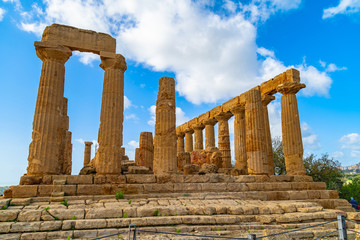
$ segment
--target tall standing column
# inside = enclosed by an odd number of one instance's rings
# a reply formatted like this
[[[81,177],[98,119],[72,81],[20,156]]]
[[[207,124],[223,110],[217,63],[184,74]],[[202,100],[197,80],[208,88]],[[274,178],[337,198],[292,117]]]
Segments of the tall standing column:
[[[62,166],[61,152],[64,140],[62,136],[64,124],[64,119],[62,115],[62,111],[64,102],[64,89],[65,63],[72,54],[69,48],[58,45],[52,45],[40,42],[35,42],[36,55],[43,61],[37,99],[34,116],[32,138],[29,148],[27,175],[61,174]]]
[[[192,134],[194,133],[194,130],[190,128],[188,128],[184,130],[185,134],[185,152],[187,152],[191,153],[193,150],[193,138]]]
[[[269,175],[273,175],[275,174],[274,165],[273,155],[272,146],[272,141],[271,136],[269,119],[268,112],[268,104],[275,99],[275,97],[270,95],[262,95],[262,101],[264,118],[265,136],[267,152],[268,165],[269,171]]]
[[[231,109],[231,111],[234,115],[235,116],[234,123],[234,134],[235,156],[235,168],[240,170],[244,172],[245,174],[247,171],[247,163],[246,146],[246,142],[245,121],[245,106],[244,106],[239,105]]]
[[[157,98],[156,107],[156,122],[155,126],[154,149],[154,155],[153,170],[155,174],[174,173],[177,171],[177,148],[176,144],[177,139],[176,134],[176,121],[175,88],[175,79],[168,77],[163,77],[159,79],[159,90]]]
[[[246,102],[245,109],[245,114],[246,144],[248,172],[251,175],[264,175],[268,174],[267,148],[265,142],[265,136],[264,117],[262,104],[261,95],[259,87],[252,89],[245,93],[245,98]]]
[[[184,141],[185,133],[181,132],[177,132],[177,155],[178,155],[185,152],[185,146]]]
[[[278,86],[276,90],[284,95],[281,98],[281,108],[282,130],[283,151],[285,156],[285,160],[286,168],[287,175],[305,175],[306,173],[305,168],[303,162],[303,147],[300,124],[298,108],[296,96],[295,94],[301,89],[306,87],[306,85],[301,83],[293,82],[288,82]]]
[[[141,132],[140,135],[139,145],[138,156],[138,165],[148,167],[149,169],[153,169],[154,152],[154,148],[153,141],[152,132]]]
[[[121,165],[122,155],[121,151],[122,143],[123,121],[124,97],[124,73],[127,68],[125,59],[121,54],[116,54],[115,57],[105,57],[101,56],[101,62],[100,67],[105,70],[104,77],[102,100],[100,120],[99,136],[98,137],[99,147],[97,153],[95,164],[96,164],[96,170],[98,174],[121,174]]]
[[[208,119],[203,122],[203,123],[205,126],[205,147],[206,151],[211,151],[214,147],[215,149],[215,135],[214,126],[217,122],[217,120],[212,118],[213,119]]]
[[[232,167],[231,162],[231,154],[230,141],[229,128],[228,121],[232,116],[233,115],[229,112],[223,113],[225,112],[223,112],[216,116],[215,117],[218,122],[218,141],[219,151],[221,152],[222,158],[222,168],[230,168]]]
[[[94,143],[87,141],[83,142],[85,143],[84,156],[84,161],[83,163],[84,167],[89,164],[89,163],[91,159],[91,145]]]
[[[204,125],[200,123],[201,124],[196,124],[192,126],[192,127],[194,131],[194,141],[195,151],[197,151],[199,152],[203,150],[203,130],[205,127]]]

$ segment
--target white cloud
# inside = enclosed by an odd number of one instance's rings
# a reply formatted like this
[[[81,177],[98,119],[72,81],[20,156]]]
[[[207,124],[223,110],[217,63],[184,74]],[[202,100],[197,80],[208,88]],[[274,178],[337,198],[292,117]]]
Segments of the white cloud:
[[[280,99],[281,95],[278,94],[274,96],[276,96],[276,100],[272,102],[268,105],[268,111],[270,126],[271,137],[273,138],[278,137],[282,137],[281,117],[281,110]]]
[[[156,105],[152,105],[152,107],[151,105],[149,109],[148,109],[150,113],[150,120],[148,122],[149,125],[154,126],[156,121]]]
[[[344,135],[344,136],[340,138],[339,142],[341,143],[341,148],[345,149],[349,149],[356,150],[360,149],[360,134],[356,133],[349,133],[351,134]]]
[[[130,160],[134,160],[135,158],[135,149],[139,147],[139,142],[135,141],[136,140],[132,140],[128,142],[125,147],[126,154],[129,158]]]
[[[342,160],[344,156],[344,153],[340,151],[335,151],[337,152],[334,152],[329,155],[330,157],[335,159],[336,160]]]
[[[176,126],[178,126],[190,120],[189,118],[185,116],[185,114],[181,108],[180,107],[176,107]],[[153,105],[148,109],[150,113],[150,120],[148,122],[149,125],[154,126],[156,122],[156,105]]]
[[[128,120],[133,119],[134,120],[138,120],[138,118],[135,114],[131,114],[129,115],[125,115],[125,119]]]
[[[304,146],[304,148],[307,148],[313,150],[317,150],[322,147],[321,146],[320,142],[318,135],[314,134],[313,131],[309,125],[305,122],[304,121],[301,125],[302,134],[302,138]]]
[[[324,10],[322,18],[324,19],[333,17],[338,14],[349,14],[356,13],[360,11],[360,1],[358,0],[340,0],[339,4],[337,6],[328,8]]]
[[[76,51],[72,53],[74,54],[74,55],[79,57],[79,61],[86,65],[88,65],[92,66],[92,63],[96,60],[100,61],[100,57],[98,55],[88,52],[80,52]]]
[[[81,138],[77,139],[75,139],[75,141],[81,144],[84,144],[84,140]]]
[[[275,56],[274,51],[272,51],[262,47],[261,47],[257,49],[257,53],[264,57],[270,57],[274,58]]]
[[[2,21],[6,12],[3,8],[0,8],[0,21]]]
[[[131,100],[129,100],[125,95],[124,97],[124,108],[125,110],[131,107],[132,106],[133,106],[131,102]]]
[[[344,70],[348,69],[345,67],[339,67],[332,63],[331,63],[327,66],[326,71],[328,72],[332,72]]]
[[[360,158],[360,151],[356,150],[352,150],[350,154],[351,157],[356,158]]]

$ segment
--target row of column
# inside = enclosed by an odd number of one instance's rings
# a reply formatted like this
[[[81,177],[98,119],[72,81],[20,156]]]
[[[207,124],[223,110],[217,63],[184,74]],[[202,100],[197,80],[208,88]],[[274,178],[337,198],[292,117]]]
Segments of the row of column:
[[[32,138],[29,148],[27,175],[64,174],[71,174],[71,132],[68,131],[67,100],[64,96],[65,63],[73,53],[70,48],[59,45],[41,42],[35,42],[36,54],[43,62],[34,116]],[[124,72],[126,68],[125,58],[121,55],[111,53],[106,56],[101,56],[101,62],[100,67],[105,70],[104,79],[98,143],[99,141],[99,149],[95,157],[95,163],[96,169],[99,174],[121,174],[121,154],[123,122],[124,96]],[[88,153],[83,161],[89,161],[89,155]],[[88,145],[87,153],[90,146]]]
[[[274,174],[274,166],[270,128],[267,105],[276,97],[269,95],[261,95],[260,88],[258,87],[245,93],[246,106],[238,105],[234,106],[229,112],[223,112],[211,119],[207,119],[202,123],[196,124],[182,132],[177,132],[177,143],[178,153],[186,152],[199,151],[203,150],[203,129],[205,129],[205,150],[210,151],[215,147],[215,142],[214,125],[218,122],[218,148],[222,155],[222,168],[231,168],[231,153],[228,120],[234,115],[235,168],[252,175]],[[281,101],[282,131],[283,139],[283,147],[285,158],[285,162],[288,175],[305,175],[305,170],[302,159],[303,155],[303,149],[296,96],[295,94],[306,85],[299,83],[292,82],[282,84],[277,87],[277,91],[283,94]],[[195,142],[193,150],[193,132]]]

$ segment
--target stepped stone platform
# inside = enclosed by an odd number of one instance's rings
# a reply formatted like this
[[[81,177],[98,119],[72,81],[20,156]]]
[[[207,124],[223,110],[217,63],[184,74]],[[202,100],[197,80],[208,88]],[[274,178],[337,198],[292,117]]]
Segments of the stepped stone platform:
[[[0,226],[0,239],[68,239],[89,239],[122,232],[128,230],[129,224],[135,224],[140,229],[161,232],[172,232],[221,236],[247,237],[249,232],[259,235],[305,227],[336,219],[338,214],[343,214],[353,220],[360,220],[360,215],[354,212],[349,203],[343,199],[339,199],[336,191],[326,190],[324,183],[314,182],[310,176],[234,176],[222,174],[190,175],[169,175],[157,176],[148,174],[129,174],[117,176],[94,176],[90,175],[70,176],[61,176],[57,175],[40,177],[22,176],[20,185],[12,187],[0,201]],[[326,225],[287,235],[287,239],[311,239],[335,230],[338,224],[334,222]],[[163,234],[139,233],[139,239],[196,239]],[[116,199],[116,194],[121,192],[125,194],[119,194],[125,199]],[[127,239],[128,234],[122,234],[120,238]],[[356,224],[348,223],[350,228],[354,228]],[[116,236],[108,239],[120,239]]]

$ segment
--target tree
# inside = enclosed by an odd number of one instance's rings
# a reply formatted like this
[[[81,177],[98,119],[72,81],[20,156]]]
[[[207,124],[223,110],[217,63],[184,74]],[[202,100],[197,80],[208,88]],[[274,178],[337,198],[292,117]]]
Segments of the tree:
[[[320,158],[316,158],[315,154],[311,154],[303,159],[305,170],[306,168],[306,174],[313,177],[314,181],[319,182],[325,182],[328,189],[336,189],[340,190],[342,184],[341,179],[342,175],[342,171],[340,169],[340,163],[334,159],[330,158],[328,154],[323,154]],[[275,168],[275,174],[280,175],[285,175],[286,173],[285,159],[282,146],[282,142],[279,137],[272,140],[273,150],[273,156]]]
[[[354,178],[353,178],[352,182],[348,184],[342,186],[339,192],[340,199],[341,198],[346,199],[349,201],[351,198],[352,196],[359,204],[360,202],[360,177],[356,177]]]

